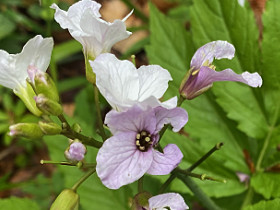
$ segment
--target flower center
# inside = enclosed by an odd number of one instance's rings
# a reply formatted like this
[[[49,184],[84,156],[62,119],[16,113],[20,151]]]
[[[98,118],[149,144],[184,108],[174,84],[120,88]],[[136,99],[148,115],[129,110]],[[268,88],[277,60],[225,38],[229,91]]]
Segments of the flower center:
[[[151,134],[146,131],[142,130],[144,131],[140,131],[142,132],[136,134],[136,145],[139,150],[143,152],[146,152],[151,145],[153,144]]]

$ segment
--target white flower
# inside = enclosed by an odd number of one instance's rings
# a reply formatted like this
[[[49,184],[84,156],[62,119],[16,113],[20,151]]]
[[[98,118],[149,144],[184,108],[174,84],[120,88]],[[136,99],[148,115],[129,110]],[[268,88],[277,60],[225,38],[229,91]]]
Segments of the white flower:
[[[64,29],[68,29],[71,35],[78,41],[82,44],[85,55],[91,58],[96,58],[100,54],[105,52],[109,52],[114,44],[122,40],[128,38],[131,32],[126,31],[126,27],[124,22],[131,14],[127,15],[123,20],[116,20],[112,23],[102,20],[99,11],[101,5],[95,1],[89,0],[82,0],[70,6],[67,12],[60,9],[56,4],[52,4],[51,8],[56,9],[55,15],[55,19],[60,25]]]
[[[162,103],[159,100],[168,88],[168,81],[172,80],[170,73],[168,71],[157,65],[140,66],[137,70],[132,62],[126,60],[122,61],[118,60],[113,54],[105,53],[98,56],[94,61],[90,61],[90,64],[96,76],[96,84],[101,93],[115,110],[120,111],[124,111],[136,104],[139,104],[142,108],[162,106],[169,109],[176,107],[177,103],[177,97],[174,97],[169,100]]]
[[[40,115],[40,113],[37,109],[33,97],[35,94],[30,85],[25,81],[28,77],[28,69],[35,68],[45,72],[50,62],[51,54],[53,46],[53,42],[52,38],[43,38],[39,35],[38,35],[28,41],[23,48],[22,52],[18,54],[10,54],[3,50],[0,50],[0,84],[8,88],[13,89],[14,93],[20,97],[23,101],[29,110],[36,115]]]

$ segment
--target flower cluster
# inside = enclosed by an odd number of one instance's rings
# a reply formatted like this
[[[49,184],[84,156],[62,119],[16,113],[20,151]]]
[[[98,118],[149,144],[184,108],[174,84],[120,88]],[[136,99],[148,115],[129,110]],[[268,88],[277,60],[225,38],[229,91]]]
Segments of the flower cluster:
[[[127,38],[131,33],[126,30],[125,21],[131,14],[127,15],[123,20],[116,20],[112,23],[102,20],[99,12],[100,4],[90,0],[81,0],[70,7],[67,12],[62,10],[55,4],[51,6],[55,11],[55,19],[63,29],[68,29],[73,38],[82,44],[85,57],[91,68],[87,74],[113,109],[105,117],[105,123],[113,135],[107,138],[98,152],[96,159],[96,171],[103,184],[110,189],[116,189],[140,179],[146,173],[152,175],[167,175],[181,162],[183,155],[178,146],[169,143],[161,150],[161,130],[170,123],[173,132],[178,132],[188,123],[188,114],[183,108],[177,107],[177,96],[165,101],[161,100],[168,88],[168,82],[172,80],[171,74],[165,69],[158,65],[141,66],[138,70],[132,62],[119,60],[116,56],[110,53],[112,46],[117,42]],[[80,130],[76,131],[67,124],[61,116],[62,110],[53,82],[45,73],[50,61],[53,44],[52,38],[44,38],[37,36],[27,42],[21,53],[14,55],[9,55],[6,51],[0,50],[0,84],[13,90],[24,102],[31,112],[38,116],[43,115],[52,115],[59,116],[63,123],[61,127],[52,122],[41,121],[37,124],[19,124],[11,127],[10,135],[21,135],[27,137],[35,136],[39,138],[45,135],[64,134],[68,137],[81,137]],[[237,81],[253,87],[258,87],[262,86],[262,80],[258,73],[243,72],[240,76],[229,69],[217,71],[212,63],[214,59],[233,58],[235,50],[232,44],[225,41],[213,41],[198,49],[191,60],[191,67],[182,82],[179,91],[181,96],[187,99],[193,99],[206,91],[217,81]],[[141,206],[141,209],[162,209],[167,208],[175,210],[187,209],[188,207],[180,195],[173,193],[169,193],[152,197],[148,200],[149,206]],[[66,158],[73,164],[82,161],[86,152],[86,147],[78,140],[71,143],[65,154]]]

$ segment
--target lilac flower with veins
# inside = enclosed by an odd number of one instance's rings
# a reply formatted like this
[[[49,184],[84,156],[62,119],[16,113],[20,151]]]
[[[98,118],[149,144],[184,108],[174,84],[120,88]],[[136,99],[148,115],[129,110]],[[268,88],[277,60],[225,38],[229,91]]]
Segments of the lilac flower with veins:
[[[64,29],[68,29],[73,38],[74,38],[81,43],[83,47],[84,53],[88,58],[94,59],[100,54],[105,52],[109,52],[114,44],[129,37],[131,34],[131,32],[126,31],[125,20],[130,16],[132,12],[126,16],[123,20],[116,20],[112,23],[102,20],[99,11],[101,5],[95,1],[89,0],[83,0],[76,3],[69,7],[68,11],[61,10],[56,4],[52,4],[51,8],[56,9],[55,15],[55,19],[60,25]]]
[[[108,126],[113,134],[113,136],[106,140],[100,149],[97,155],[97,164],[96,171],[103,184],[110,189],[117,189],[124,185],[131,183],[139,179],[146,173],[153,175],[165,175],[170,173],[180,162],[183,156],[179,148],[173,144],[169,144],[164,148],[162,153],[154,149],[158,142],[159,138],[159,131],[163,128],[164,124],[172,124],[174,132],[178,132],[187,122],[188,118],[187,112],[183,108],[166,109],[162,107],[151,108],[144,110],[137,106],[135,106],[125,112],[118,112],[113,110],[106,115],[105,122]]]
[[[162,106],[170,109],[176,107],[177,103],[177,97],[174,97],[169,100],[162,103],[159,100],[168,88],[168,82],[173,79],[168,71],[157,65],[140,66],[137,70],[132,62],[126,60],[122,61],[117,59],[113,54],[105,53],[97,57],[94,61],[90,61],[90,64],[96,76],[96,84],[101,93],[115,110],[120,111],[125,111],[136,104],[140,105],[144,108]]]
[[[155,196],[151,197],[149,200],[149,210],[164,210],[168,209],[173,210],[184,210],[189,209],[189,208],[184,201],[184,200],[180,194],[176,193],[164,193],[166,194],[162,194]]]
[[[5,50],[0,50],[0,84],[8,88],[13,89],[14,93],[22,100],[30,111],[34,114],[39,116],[41,113],[36,107],[35,102],[33,98],[35,94],[29,83],[26,82],[29,72],[31,72],[35,69],[45,72],[50,62],[52,49],[53,49],[53,38],[43,38],[39,35],[38,35],[28,41],[23,48],[21,53],[17,54],[8,54]]]
[[[234,56],[235,50],[234,46],[229,43],[225,41],[214,41],[209,43],[208,43],[197,50],[193,57],[191,61],[191,68],[182,82],[180,87],[180,91],[181,95],[187,99],[192,99],[198,96],[203,93],[210,88],[213,84],[213,82],[220,81],[234,81],[241,82],[248,85],[252,87],[260,87],[262,84],[262,79],[258,73],[253,73],[245,72],[241,74],[236,74],[230,69],[226,69],[219,72],[215,71],[215,67],[212,63],[214,58],[219,59],[226,58],[231,60]]]

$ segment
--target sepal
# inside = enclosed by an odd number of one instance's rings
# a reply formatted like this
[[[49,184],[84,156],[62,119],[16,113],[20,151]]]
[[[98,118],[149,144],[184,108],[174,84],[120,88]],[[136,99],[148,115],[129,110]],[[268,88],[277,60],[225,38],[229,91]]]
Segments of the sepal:
[[[36,103],[36,105],[44,114],[48,115],[52,115],[57,116],[61,114],[62,114],[63,110],[61,104],[51,99],[46,97],[46,96],[42,94],[38,94],[40,95],[34,97],[34,99]]]
[[[60,134],[62,130],[62,127],[59,125],[55,123],[51,122],[38,121],[40,122],[38,123],[40,128],[44,134],[49,135],[53,135]]]

